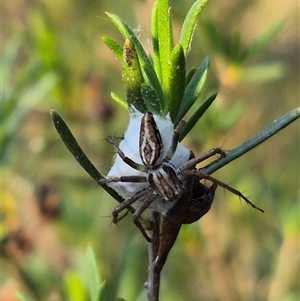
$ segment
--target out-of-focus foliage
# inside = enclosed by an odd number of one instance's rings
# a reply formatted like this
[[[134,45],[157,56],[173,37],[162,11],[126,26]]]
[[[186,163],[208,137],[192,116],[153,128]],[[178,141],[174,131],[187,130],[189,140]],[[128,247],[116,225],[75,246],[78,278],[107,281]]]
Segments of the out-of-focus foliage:
[[[1,286],[3,300],[17,300],[15,292],[20,291],[36,300],[90,300],[86,280],[86,250],[89,243],[93,245],[102,280],[107,280],[103,300],[113,300],[117,295],[129,300],[146,300],[143,284],[146,278],[147,255],[145,242],[129,216],[122,220],[117,228],[111,224],[110,213],[117,204],[88,177],[67,151],[50,121],[49,109],[56,108],[66,121],[89,157],[103,173],[109,169],[112,151],[104,139],[108,134],[121,136],[128,119],[127,112],[110,99],[111,90],[122,96],[123,87],[119,63],[103,43],[99,36],[109,36],[121,42],[121,38],[105,16],[104,11],[114,12],[136,29],[144,46],[148,44],[151,1],[19,1],[3,1],[2,94],[1,133],[2,204],[1,245],[3,268]],[[165,300],[299,300],[298,260],[299,244],[299,147],[298,125],[292,124],[269,141],[218,172],[215,176],[246,193],[254,203],[266,210],[261,214],[239,202],[236,197],[219,188],[211,211],[196,224],[184,226],[163,272],[161,297]],[[206,55],[210,57],[211,65],[203,97],[219,92],[214,104],[183,142],[197,154],[215,146],[231,149],[275,119],[298,105],[299,64],[296,2],[292,0],[276,4],[269,0],[254,2],[241,1],[221,2],[210,1],[202,12],[191,48],[188,65],[199,65]],[[250,49],[257,39],[283,19],[283,27],[276,37],[265,49],[246,60],[234,60],[229,49]],[[193,1],[171,1],[175,34]],[[212,30],[220,35],[220,39],[213,38]]]

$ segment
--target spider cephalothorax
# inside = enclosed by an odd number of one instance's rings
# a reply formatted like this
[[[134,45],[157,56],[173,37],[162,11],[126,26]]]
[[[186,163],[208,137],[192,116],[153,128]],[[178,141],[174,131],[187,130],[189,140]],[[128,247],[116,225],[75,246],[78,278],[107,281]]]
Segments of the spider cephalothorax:
[[[169,149],[165,153],[160,131],[151,112],[145,112],[141,119],[139,133],[139,154],[141,163],[136,162],[126,155],[116,144],[113,138],[109,136],[107,138],[108,142],[113,145],[118,155],[127,165],[140,173],[133,175],[123,175],[108,177],[104,180],[100,180],[100,184],[127,183],[145,183],[142,187],[138,188],[121,203],[113,212],[113,222],[117,223],[121,219],[117,216],[122,211],[130,206],[136,207],[136,211],[133,215],[134,221],[148,241],[151,241],[139,220],[142,213],[148,208],[158,211],[165,215],[169,209],[173,207],[177,200],[186,181],[197,179],[197,182],[203,179],[209,179],[214,185],[213,194],[217,185],[221,186],[242,198],[254,208],[261,210],[254,205],[240,192],[229,186],[204,173],[203,171],[195,169],[195,165],[217,154],[222,157],[226,156],[225,152],[219,148],[212,149],[196,157],[192,157],[191,150],[188,157],[176,167],[171,161],[179,145],[178,141],[180,133],[185,124],[184,120],[180,122],[173,132]],[[194,184],[193,193],[194,202],[191,198],[186,214],[185,223],[193,222],[207,209],[197,206],[200,204],[197,198],[197,184]],[[214,195],[208,196],[212,200]]]

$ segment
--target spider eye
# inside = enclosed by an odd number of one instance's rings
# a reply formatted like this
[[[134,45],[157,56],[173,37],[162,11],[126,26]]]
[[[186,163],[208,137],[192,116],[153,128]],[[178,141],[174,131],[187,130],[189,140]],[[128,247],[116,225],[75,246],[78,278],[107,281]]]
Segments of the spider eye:
[[[141,123],[140,135],[139,142],[139,151],[142,162],[147,166],[152,166],[156,164],[162,152],[163,148],[162,141],[160,133],[153,116],[152,112],[146,112],[142,118]]]

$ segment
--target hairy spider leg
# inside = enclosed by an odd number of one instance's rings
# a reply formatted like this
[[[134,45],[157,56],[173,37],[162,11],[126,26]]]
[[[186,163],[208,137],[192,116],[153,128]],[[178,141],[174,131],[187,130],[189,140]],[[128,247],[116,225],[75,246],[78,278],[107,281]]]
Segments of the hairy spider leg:
[[[136,201],[140,198],[146,195],[149,191],[149,186],[140,190],[125,200],[113,210],[112,214],[113,218],[113,223],[117,224],[119,220],[120,222],[120,218],[118,216],[120,212],[127,208]]]
[[[118,206],[114,209],[112,213],[113,217],[113,223],[117,224],[124,216],[124,215],[120,218],[118,217],[119,213],[128,207],[136,201],[144,196],[146,197],[144,199],[137,208],[133,215],[133,219],[135,224],[140,230],[142,234],[148,242],[151,242],[151,238],[147,235],[145,228],[142,224],[140,220],[140,218],[142,214],[155,199],[158,195],[155,193],[150,193],[149,187],[147,187],[142,189],[124,201]]]
[[[184,171],[190,170],[195,167],[198,163],[202,162],[215,155],[218,154],[222,157],[226,157],[226,153],[220,148],[214,148],[198,156],[191,159],[186,163],[181,166],[180,169],[181,172],[186,172]]]
[[[108,135],[107,140],[115,149],[117,153],[126,164],[127,164],[131,167],[142,172],[147,172],[147,167],[141,164],[139,164],[135,162],[125,155],[120,148],[116,145],[114,140],[113,137],[109,136]],[[99,180],[100,185],[101,184],[107,184],[113,182],[147,182],[147,177],[141,176],[120,176],[122,177],[118,177],[103,179]]]
[[[150,205],[155,199],[157,196],[156,192],[155,194],[149,194],[138,207],[134,213],[133,215],[133,219],[135,224],[140,230],[142,234],[149,243],[153,242],[152,241],[152,240],[148,235],[139,218],[140,218],[142,214]]]
[[[188,170],[183,173],[183,178],[191,177],[196,175],[202,179],[206,179],[220,186],[238,196],[244,200],[247,204],[258,210],[262,212],[264,212],[264,210],[260,208],[255,205],[246,197],[239,191],[235,189],[227,184],[216,179],[215,178],[208,175],[200,170]]]
[[[141,176],[120,176],[122,177],[118,177],[108,178],[102,179],[98,181],[100,184],[107,184],[113,182],[117,182],[140,183],[146,182],[148,181],[147,177]]]
[[[140,164],[132,160],[124,154],[122,150],[117,146],[113,138],[114,137],[108,136],[107,139],[108,142],[114,147],[116,151],[123,161],[131,167],[135,169],[143,172],[147,172],[147,167],[142,164]]]

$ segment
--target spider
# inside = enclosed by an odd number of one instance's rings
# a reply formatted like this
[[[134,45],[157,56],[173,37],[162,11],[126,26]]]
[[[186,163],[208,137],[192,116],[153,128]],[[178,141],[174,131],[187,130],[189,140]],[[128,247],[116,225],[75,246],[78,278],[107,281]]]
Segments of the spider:
[[[170,162],[177,148],[180,134],[185,125],[185,121],[181,121],[175,129],[173,135],[170,147],[165,157],[161,159],[163,149],[163,145],[160,132],[151,112],[145,112],[141,120],[139,139],[139,154],[143,164],[137,163],[125,155],[121,149],[117,146],[113,137],[108,136],[107,140],[115,149],[119,157],[129,166],[145,174],[143,175],[132,175],[107,178],[99,181],[100,184],[108,184],[112,182],[143,183],[149,184],[142,188],[127,198],[112,211],[113,223],[117,223],[120,219],[119,214],[125,209],[132,205],[136,207],[133,217],[134,222],[148,242],[152,242],[150,238],[147,234],[145,228],[141,223],[140,218],[142,213],[158,198],[163,202],[175,204],[186,181],[190,179],[206,179],[212,182],[215,186],[219,185],[243,199],[254,208],[263,211],[247,199],[242,193],[228,185],[212,177],[205,173],[200,169],[195,169],[195,165],[213,156],[218,155],[222,158],[227,154],[220,148],[214,148],[196,157],[191,158],[184,164],[177,168]],[[198,206],[197,201],[190,201],[190,211]],[[186,216],[187,223],[195,218]],[[192,192],[198,193],[196,189]]]

